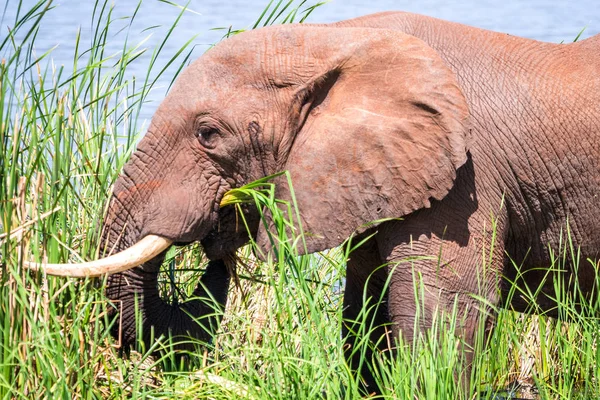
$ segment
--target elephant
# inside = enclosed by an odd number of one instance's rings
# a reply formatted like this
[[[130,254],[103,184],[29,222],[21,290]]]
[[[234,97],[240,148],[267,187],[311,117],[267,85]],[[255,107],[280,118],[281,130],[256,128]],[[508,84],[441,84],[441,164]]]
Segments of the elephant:
[[[580,249],[581,260],[596,260],[600,250],[600,220],[598,216],[600,189],[600,35],[570,44],[544,43],[405,12],[386,12],[330,24],[303,24],[267,27],[227,38],[183,70],[152,119],[149,129],[116,182],[104,223],[103,248],[129,254],[130,262],[115,269],[92,263],[67,267],[45,265],[48,273],[87,276],[109,273],[106,296],[120,302],[123,319],[120,331],[124,344],[137,340],[134,313],[136,295],[144,327],[142,340],[149,344],[150,334],[190,335],[207,341],[219,322],[211,307],[194,301],[174,307],[161,300],[156,289],[158,269],[168,246],[200,241],[210,262],[196,293],[225,305],[231,272],[227,260],[252,237],[263,254],[270,254],[269,223],[259,223],[258,210],[245,209],[249,232],[237,225],[234,208],[219,206],[227,191],[281,171],[289,172],[307,243],[301,252],[314,253],[338,246],[351,237],[366,240],[348,259],[343,304],[344,334],[350,347],[356,339],[349,334],[366,298],[383,299],[374,318],[377,328],[370,334],[373,344],[386,334],[413,340],[416,308],[412,281],[416,271],[425,294],[418,326],[426,330],[436,312],[457,305],[463,316],[458,333],[468,347],[474,342],[478,324],[493,314],[479,300],[491,306],[509,306],[523,312],[530,304],[518,296],[506,305],[503,289],[510,280],[525,285],[545,284],[535,299],[539,310],[553,311],[552,280],[546,273],[551,264],[550,248],[559,248],[563,231],[568,227],[573,245]],[[582,261],[577,271],[567,271],[587,294],[595,290],[595,263]],[[276,178],[276,197],[291,201],[291,192],[284,178]],[[141,247],[145,258],[132,257],[128,252]],[[374,384],[368,370],[361,371],[367,386]],[[349,357],[350,366],[357,367],[357,361]]]

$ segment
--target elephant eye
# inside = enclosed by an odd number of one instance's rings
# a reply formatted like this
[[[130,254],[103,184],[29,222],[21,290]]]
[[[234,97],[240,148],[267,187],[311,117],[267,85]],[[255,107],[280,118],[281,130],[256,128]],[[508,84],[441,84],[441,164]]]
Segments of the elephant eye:
[[[214,148],[216,144],[216,140],[218,136],[218,130],[212,127],[208,126],[201,126],[197,129],[196,136],[203,147],[210,148]]]

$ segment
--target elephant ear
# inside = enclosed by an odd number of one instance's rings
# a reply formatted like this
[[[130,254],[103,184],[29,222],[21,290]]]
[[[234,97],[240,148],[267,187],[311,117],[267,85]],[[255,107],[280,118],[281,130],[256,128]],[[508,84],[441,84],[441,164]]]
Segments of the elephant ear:
[[[458,168],[466,162],[469,138],[469,115],[467,103],[454,74],[436,52],[420,39],[394,31],[357,28],[298,28],[283,36],[295,43],[288,47],[298,51],[298,41],[309,48],[304,52],[311,57],[294,56],[298,71],[311,70],[311,76],[304,82],[295,86],[288,127],[280,151],[288,156],[284,169],[289,171],[303,229],[306,235],[306,251],[310,253],[337,246],[353,233],[378,220],[403,217],[419,209],[429,207],[432,199],[441,200],[452,187]],[[291,192],[285,179],[279,179],[276,197],[291,200]],[[263,226],[258,232],[257,241],[260,247],[268,251],[272,244]]]

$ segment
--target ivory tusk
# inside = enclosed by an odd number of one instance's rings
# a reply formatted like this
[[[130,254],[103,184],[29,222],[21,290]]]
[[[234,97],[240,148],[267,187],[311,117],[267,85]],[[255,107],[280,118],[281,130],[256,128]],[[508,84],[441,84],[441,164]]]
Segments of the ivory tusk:
[[[158,255],[173,244],[171,240],[155,235],[148,235],[132,246],[116,254],[95,261],[73,264],[48,264],[24,261],[23,265],[28,268],[34,270],[41,270],[50,275],[82,278],[87,277],[96,277],[107,274],[108,275],[127,270],[140,265],[150,260]]]

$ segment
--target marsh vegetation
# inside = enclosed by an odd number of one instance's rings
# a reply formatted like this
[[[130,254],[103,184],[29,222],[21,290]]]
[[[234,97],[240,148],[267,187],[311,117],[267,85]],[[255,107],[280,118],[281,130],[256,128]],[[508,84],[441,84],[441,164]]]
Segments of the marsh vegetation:
[[[295,226],[293,238],[285,228],[274,233],[280,244],[278,261],[260,262],[253,256],[252,243],[239,251],[237,278],[232,286],[221,327],[211,343],[197,343],[197,350],[183,355],[174,351],[169,338],[157,338],[154,347],[122,354],[119,342],[107,332],[118,320],[109,319],[108,310],[119,305],[109,303],[103,295],[103,281],[53,278],[23,270],[22,260],[59,262],[95,259],[100,252],[99,243],[103,213],[113,183],[142,133],[138,113],[157,79],[169,65],[181,70],[189,61],[191,41],[181,44],[180,50],[167,56],[166,65],[156,63],[163,44],[171,39],[171,28],[155,50],[128,41],[127,29],[115,33],[111,2],[96,1],[93,17],[94,34],[91,44],[72,38],[77,43],[72,65],[59,67],[52,62],[52,52],[38,54],[34,51],[37,31],[53,3],[42,1],[30,9],[20,9],[17,18],[0,35],[0,308],[0,397],[5,398],[267,398],[272,399],[359,398],[359,385],[346,364],[340,331],[342,289],[346,262],[356,242],[319,254],[298,257],[295,246],[302,244],[302,233],[293,220],[280,215],[278,226]],[[429,334],[422,334],[410,347],[400,342],[394,359],[376,356],[377,377],[392,399],[494,398],[497,389],[519,391],[519,384],[537,391],[519,394],[556,399],[599,398],[600,353],[598,346],[600,305],[595,297],[581,305],[557,287],[557,303],[564,320],[497,309],[496,328],[486,344],[481,334],[468,394],[455,382],[467,372],[461,364],[465,351],[451,331],[461,316],[440,314]],[[193,290],[206,262],[199,245],[170,250],[162,269],[163,297],[172,302],[183,301]],[[273,0],[257,11],[256,26],[300,21],[319,9],[317,2]],[[240,201],[279,210],[267,180],[233,192],[229,203]],[[578,250],[570,246],[566,229],[562,248],[554,249],[556,271]],[[150,54],[146,74],[132,79],[127,69],[144,51]],[[113,55],[105,51],[108,41],[120,41],[123,51]],[[369,302],[364,311],[365,329],[369,328],[369,316],[376,302]],[[513,291],[513,295],[535,298],[535,287],[529,292]]]

